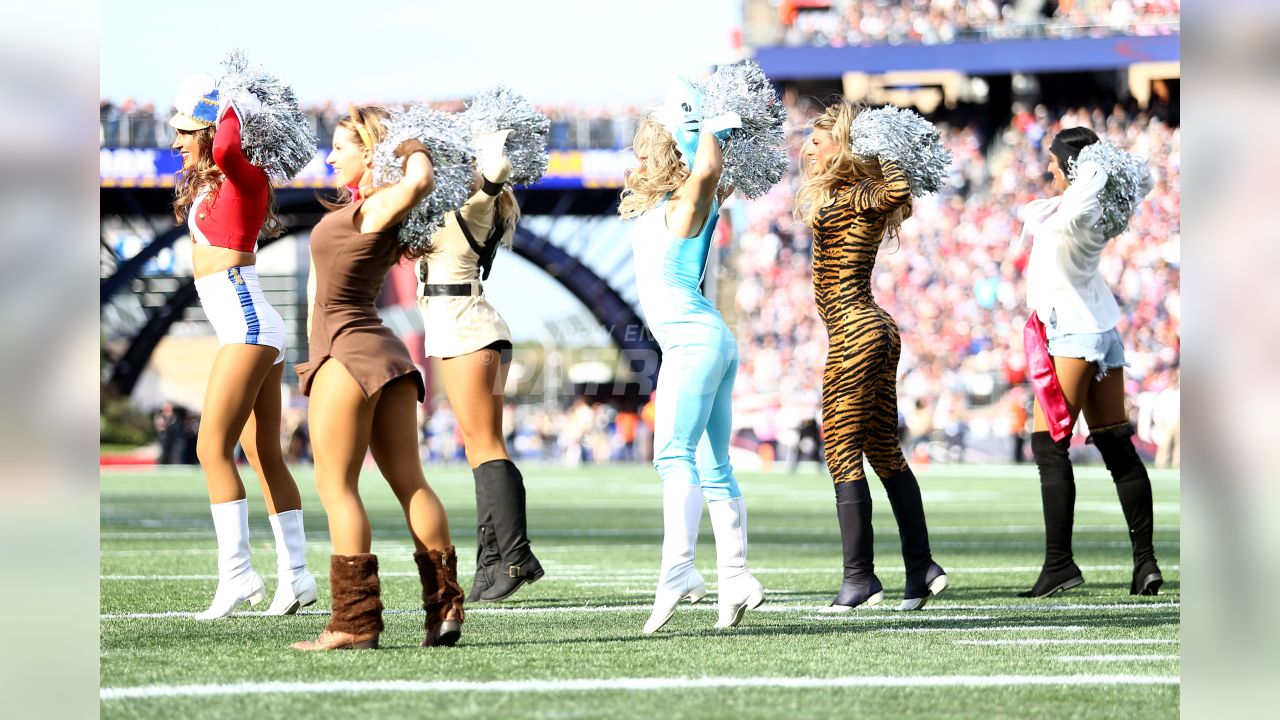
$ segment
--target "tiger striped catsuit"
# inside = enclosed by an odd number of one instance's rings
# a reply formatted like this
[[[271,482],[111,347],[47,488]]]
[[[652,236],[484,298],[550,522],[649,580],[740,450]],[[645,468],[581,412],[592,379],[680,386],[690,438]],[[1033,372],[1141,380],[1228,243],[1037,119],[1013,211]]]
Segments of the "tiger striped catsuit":
[[[909,469],[897,436],[896,372],[901,349],[900,336],[894,319],[874,302],[870,279],[889,215],[912,199],[906,178],[897,163],[885,162],[882,166],[884,180],[862,179],[838,190],[833,203],[819,210],[813,228],[813,275],[816,304],[829,336],[829,349],[823,379],[823,431],[827,464],[834,482],[864,481],[864,454],[881,480]]]

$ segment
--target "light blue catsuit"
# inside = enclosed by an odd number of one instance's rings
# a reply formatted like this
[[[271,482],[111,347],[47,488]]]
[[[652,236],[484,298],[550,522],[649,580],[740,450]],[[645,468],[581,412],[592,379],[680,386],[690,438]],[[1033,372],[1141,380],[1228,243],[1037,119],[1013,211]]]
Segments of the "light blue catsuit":
[[[654,463],[662,482],[680,482],[700,486],[707,501],[734,499],[742,495],[732,470],[728,454],[732,419],[731,397],[739,361],[736,341],[716,308],[702,293],[700,288],[719,211],[719,203],[713,203],[702,231],[695,238],[679,239],[666,227],[666,201],[640,215],[632,234],[637,287],[644,316],[663,353],[656,391]]]

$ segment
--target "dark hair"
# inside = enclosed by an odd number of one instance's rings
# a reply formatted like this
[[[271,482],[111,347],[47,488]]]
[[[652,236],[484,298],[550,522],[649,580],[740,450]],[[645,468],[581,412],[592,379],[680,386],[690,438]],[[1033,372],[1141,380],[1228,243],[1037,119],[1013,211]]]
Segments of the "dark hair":
[[[1070,160],[1074,159],[1084,147],[1098,142],[1099,138],[1093,131],[1085,126],[1063,129],[1054,137],[1049,150],[1057,159],[1061,169],[1065,175],[1070,167]]]

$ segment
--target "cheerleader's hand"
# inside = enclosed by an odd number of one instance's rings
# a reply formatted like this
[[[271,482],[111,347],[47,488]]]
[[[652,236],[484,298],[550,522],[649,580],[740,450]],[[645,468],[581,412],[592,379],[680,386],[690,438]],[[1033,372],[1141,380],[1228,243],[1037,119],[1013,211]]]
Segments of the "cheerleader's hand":
[[[512,164],[505,151],[506,141],[512,130],[506,129],[475,137],[474,144],[476,152],[476,165],[484,179],[496,184],[505,183],[509,178],[512,171]]]
[[[229,109],[234,109],[241,122],[262,111],[262,102],[251,93],[246,92],[237,97],[223,97],[218,115],[219,123]]]
[[[702,124],[702,131],[713,134],[723,147],[733,131],[742,127],[742,121],[738,112],[730,111],[716,117],[703,119]]]

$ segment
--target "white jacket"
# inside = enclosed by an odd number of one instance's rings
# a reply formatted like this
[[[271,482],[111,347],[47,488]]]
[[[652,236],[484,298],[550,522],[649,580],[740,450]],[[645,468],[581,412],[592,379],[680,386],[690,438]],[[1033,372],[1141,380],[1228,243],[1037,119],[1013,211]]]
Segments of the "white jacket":
[[[1107,175],[1096,162],[1085,162],[1078,165],[1076,178],[1061,196],[1029,203],[1022,211],[1023,238],[1032,237],[1033,244],[1026,272],[1027,304],[1047,326],[1056,311],[1057,330],[1067,333],[1100,333],[1114,328],[1121,316],[1118,304],[1098,269],[1099,258],[1108,241],[1096,227],[1102,211],[1097,196],[1107,181]]]

